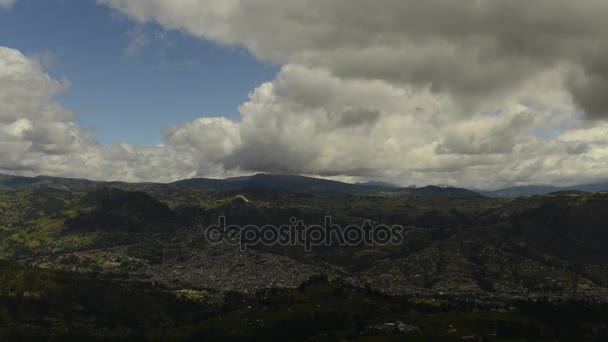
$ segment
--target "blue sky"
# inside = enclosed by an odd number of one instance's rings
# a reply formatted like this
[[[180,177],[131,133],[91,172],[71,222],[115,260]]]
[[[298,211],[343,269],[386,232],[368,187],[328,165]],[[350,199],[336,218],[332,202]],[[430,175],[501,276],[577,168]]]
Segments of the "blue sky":
[[[166,31],[154,24],[140,25],[91,0],[21,0],[8,10],[0,10],[0,45],[17,49],[29,56],[38,55],[44,60],[52,60],[47,70],[54,78],[67,78],[71,83],[70,89],[57,100],[79,114],[78,124],[85,129],[90,129],[97,140],[104,144],[127,143],[139,146],[159,144],[162,140],[162,130],[175,125],[180,126],[198,117],[223,116],[234,119],[239,117],[238,106],[247,100],[249,92],[261,83],[272,80],[278,71],[278,67],[255,59],[245,50],[211,43],[177,31]],[[128,48],[136,34],[148,43],[129,54]]]

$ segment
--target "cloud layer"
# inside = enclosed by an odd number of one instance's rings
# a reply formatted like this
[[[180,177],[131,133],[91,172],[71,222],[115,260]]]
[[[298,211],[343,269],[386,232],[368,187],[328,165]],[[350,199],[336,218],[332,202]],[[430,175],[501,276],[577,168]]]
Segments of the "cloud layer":
[[[398,85],[411,85],[430,88],[433,92],[448,94],[461,104],[479,106],[489,97],[503,96],[535,75],[565,64],[571,67],[564,80],[576,103],[592,118],[608,116],[608,103],[603,95],[608,89],[608,25],[604,14],[608,12],[608,3],[601,0],[568,1],[520,0],[511,1],[493,0],[383,0],[379,1],[355,0],[266,0],[252,1],[224,0],[188,0],[174,1],[152,0],[98,0],[141,22],[156,21],[168,28],[184,30],[196,36],[226,44],[237,44],[246,47],[259,58],[279,64],[297,64],[313,68],[322,68],[341,78],[378,79]]]
[[[184,126],[165,129],[163,145],[141,149],[126,145],[102,147],[74,124],[74,114],[56,103],[52,97],[69,87],[68,81],[50,79],[38,64],[15,50],[0,49],[0,171],[43,173],[111,179],[164,181],[195,176],[221,176],[262,171],[310,174],[356,180],[365,179],[383,180],[403,185],[446,184],[487,189],[520,184],[564,184],[602,180],[608,161],[608,99],[608,23],[602,15],[608,12],[608,3],[602,0],[565,1],[437,0],[384,0],[372,2],[360,0],[258,1],[221,0],[97,0],[134,20],[134,26],[152,22],[221,44],[243,46],[261,60],[284,65],[275,79],[252,90],[249,101],[240,106],[241,119],[201,118]]]

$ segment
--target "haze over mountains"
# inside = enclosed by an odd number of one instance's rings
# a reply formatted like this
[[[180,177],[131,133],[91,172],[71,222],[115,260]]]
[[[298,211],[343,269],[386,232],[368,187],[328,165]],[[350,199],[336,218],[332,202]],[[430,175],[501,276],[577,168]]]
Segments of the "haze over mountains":
[[[608,190],[608,183],[597,183],[593,184],[574,185],[564,187],[548,186],[527,186],[513,187],[492,191],[481,191],[480,193],[489,197],[512,197],[525,196],[544,195],[556,192],[565,191],[601,192]]]
[[[440,186],[410,187],[399,187],[385,182],[348,183],[318,178],[294,175],[268,174],[260,174],[222,179],[199,178],[185,179],[170,183],[137,183],[93,181],[89,180],[46,176],[28,177],[4,175],[0,174],[0,191],[19,191],[46,187],[62,189],[73,191],[87,191],[107,187],[134,189],[188,187],[196,189],[205,188],[225,191],[230,190],[247,190],[297,192],[313,192],[326,195],[342,195],[350,193],[386,193],[404,196],[443,196],[461,198],[480,196],[493,197],[512,197],[542,195],[563,191],[599,192],[608,190],[608,183],[603,183],[576,185],[564,187],[550,186],[527,186],[513,187],[491,191],[478,191],[452,187]]]

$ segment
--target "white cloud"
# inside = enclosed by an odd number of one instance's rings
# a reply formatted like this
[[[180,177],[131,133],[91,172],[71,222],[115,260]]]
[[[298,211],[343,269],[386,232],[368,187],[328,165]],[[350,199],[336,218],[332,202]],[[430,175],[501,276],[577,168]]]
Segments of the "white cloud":
[[[404,185],[444,184],[480,188],[540,183],[564,184],[600,180],[608,164],[608,130],[602,120],[608,117],[608,105],[604,95],[608,89],[608,21],[604,19],[608,3],[600,0],[565,1],[437,0],[388,0],[380,2],[361,0],[260,0],[256,1],[220,0],[97,0],[134,19],[137,25],[153,22],[222,44],[243,46],[260,59],[283,65],[277,77],[253,90],[248,101],[240,106],[241,119],[202,118],[185,125],[166,129],[164,145],[141,149],[126,145],[101,147],[74,124],[74,114],[53,101],[54,96],[68,87],[68,81],[51,80],[36,63],[13,51],[20,63],[11,63],[8,53],[0,64],[0,152],[5,153],[0,170],[131,180],[167,180],[196,176],[213,176],[256,171],[302,173],[357,180],[376,179]]]
[[[240,108],[241,120],[235,121],[220,117],[198,119],[182,127],[171,127],[164,131],[165,143],[155,147],[136,147],[125,144],[106,147],[100,145],[76,125],[76,114],[57,103],[53,97],[69,88],[68,80],[54,80],[46,74],[38,61],[12,49],[0,48],[0,172],[49,175],[133,181],[166,181],[197,176],[219,177],[258,171],[303,173],[350,180],[381,179],[404,185],[443,184],[484,188],[540,182],[567,182],[593,180],[601,177],[608,161],[608,129],[602,125],[582,125],[545,139],[535,136],[535,130],[551,131],[576,121],[574,104],[558,80],[565,71],[559,70],[544,73],[525,83],[508,97],[486,102],[495,110],[466,113],[457,106],[453,98],[432,92],[429,88],[399,85],[389,81],[346,78],[334,75],[324,69],[292,64],[284,66],[274,81],[260,85]]]
[[[404,84],[430,88],[434,92],[453,96],[460,106],[477,107],[489,98],[505,96],[533,77],[553,68],[571,65],[572,73],[565,75],[567,85],[576,102],[592,118],[608,116],[608,105],[603,95],[608,88],[608,23],[605,19],[608,2],[600,0],[556,0],[552,1],[538,0],[460,0],[388,0],[379,2],[363,0],[260,0],[256,1],[176,0],[97,0],[141,22],[156,21],[167,28],[183,30],[201,38],[213,40],[223,44],[237,44],[247,48],[261,59],[281,64],[297,64],[312,68],[322,68],[341,78],[378,79],[400,85]]]
[[[200,171],[207,175],[218,176],[225,174],[220,164],[190,149],[165,146],[139,148],[124,144],[107,147],[102,146],[92,139],[88,133],[77,126],[75,114],[55,101],[54,97],[69,88],[68,80],[56,81],[46,74],[36,58],[28,58],[17,50],[0,46],[0,172],[9,173],[35,175],[40,174],[110,180],[143,181],[168,181],[195,176]],[[215,149],[217,133],[208,144],[210,152]]]
[[[346,79],[331,75],[326,71],[287,64],[274,81],[257,88],[240,108],[242,119],[237,122],[224,119],[202,119],[182,128],[167,131],[167,143],[182,149],[189,148],[203,156],[213,155],[212,161],[222,161],[224,169],[314,174],[329,177],[345,177],[353,180],[365,178],[388,180],[398,184],[447,184],[479,188],[494,188],[516,184],[592,181],[602,177],[598,163],[608,164],[596,155],[602,152],[587,145],[585,141],[569,141],[558,136],[545,140],[534,135],[536,130],[553,130],[574,119],[575,107],[567,93],[555,80],[560,78],[561,71],[547,72],[526,83],[508,98],[491,102],[501,113],[480,111],[466,115],[452,115],[456,104],[449,98],[434,94],[428,90],[398,87],[388,82]],[[210,150],[207,141],[197,141],[197,137],[211,137],[217,144]]]

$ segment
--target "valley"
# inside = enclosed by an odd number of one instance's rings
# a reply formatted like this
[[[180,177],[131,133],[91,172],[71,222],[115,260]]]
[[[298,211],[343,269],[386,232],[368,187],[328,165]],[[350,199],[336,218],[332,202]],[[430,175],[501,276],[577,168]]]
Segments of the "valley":
[[[6,176],[0,181],[0,248],[3,271],[0,286],[0,337],[21,334],[36,338],[21,330],[30,325],[45,332],[69,324],[75,335],[95,332],[100,339],[128,339],[141,333],[133,319],[144,319],[149,340],[162,340],[162,334],[184,333],[184,340],[198,336],[214,336],[217,340],[238,338],[243,339],[290,332],[274,328],[272,333],[264,329],[286,319],[293,325],[322,324],[324,315],[343,315],[333,326],[319,328],[316,340],[378,336],[386,338],[434,336],[439,340],[509,338],[501,335],[499,324],[522,325],[521,336],[581,333],[600,339],[608,333],[606,323],[581,316],[559,328],[532,314],[536,310],[563,310],[570,305],[579,305],[582,311],[606,310],[608,293],[608,231],[604,225],[608,218],[608,193],[561,192],[540,196],[509,198],[488,198],[468,190],[436,187],[410,189],[348,184],[296,176],[258,175],[243,179],[219,181],[191,180],[168,184],[107,183],[78,180],[43,178],[31,179]],[[257,244],[243,250],[235,243],[211,243],[204,232],[222,216],[232,225],[289,224],[291,217],[319,226],[327,216],[340,226],[369,223],[404,226],[404,239],[399,245],[320,245],[308,251],[301,247]],[[142,313],[129,313],[121,336],[98,330],[118,323],[88,321],[93,314],[86,310],[102,310],[102,315],[112,315],[95,303],[65,292],[74,287],[81,291],[109,291],[136,301],[138,296],[151,296],[154,300],[133,304],[132,310],[145,312],[148,305],[161,305],[165,316],[153,322]],[[235,330],[223,329],[222,335],[213,335],[220,311],[231,317]],[[64,300],[61,314],[80,320],[74,327],[58,312],[48,312],[43,309],[56,300]],[[448,327],[436,326],[432,316],[456,313]],[[184,318],[172,313],[176,305],[187,307],[192,316]],[[328,293],[341,293],[326,300],[336,304],[309,309],[315,302],[324,303]],[[466,325],[485,325],[476,334]],[[262,315],[253,319],[247,310],[253,310]],[[490,312],[480,320],[475,312]],[[361,308],[357,305],[371,305],[375,309]]]

